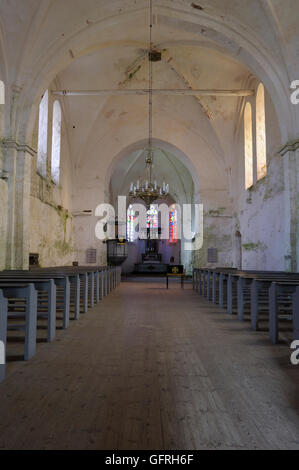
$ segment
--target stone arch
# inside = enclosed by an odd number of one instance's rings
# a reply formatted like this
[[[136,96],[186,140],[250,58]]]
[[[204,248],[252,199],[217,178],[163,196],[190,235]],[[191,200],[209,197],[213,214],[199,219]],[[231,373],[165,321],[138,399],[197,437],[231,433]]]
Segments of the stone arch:
[[[182,162],[184,166],[188,169],[193,180],[194,186],[194,203],[200,203],[200,184],[198,176],[193,164],[190,158],[180,149],[176,146],[168,142],[158,139],[153,138],[153,146],[158,147],[167,151],[173,154],[178,160]],[[148,141],[146,138],[129,145],[121,150],[118,154],[114,156],[107,170],[105,180],[106,187],[105,188],[105,193],[108,193],[109,189],[110,182],[113,174],[119,162],[124,158],[130,154],[136,151],[146,148]]]

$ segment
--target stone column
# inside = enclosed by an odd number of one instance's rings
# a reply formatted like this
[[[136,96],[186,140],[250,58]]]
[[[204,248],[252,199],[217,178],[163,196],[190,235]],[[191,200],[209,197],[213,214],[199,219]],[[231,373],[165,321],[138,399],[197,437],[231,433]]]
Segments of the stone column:
[[[5,269],[6,263],[6,255],[7,233],[7,221],[8,199],[8,187],[7,182],[4,177],[0,175],[0,271]]]
[[[15,224],[14,220],[15,216],[15,190],[16,168],[16,158],[17,152],[16,147],[13,141],[4,140],[2,146],[3,146],[4,166],[4,170],[7,175],[7,196],[8,200],[7,207],[7,217],[6,240],[6,269],[14,269],[14,250],[15,246],[14,238]]]
[[[288,144],[281,149],[280,153],[284,161],[284,173],[285,195],[285,269],[288,271],[297,271],[299,267],[299,219],[298,215],[299,205],[299,140],[295,141],[295,142]]]
[[[35,154],[35,150],[25,144],[20,144],[12,140],[4,140],[3,145],[5,160],[5,170],[8,175],[8,202],[7,235],[6,269],[28,269],[29,265],[29,240],[30,218],[30,194],[31,172],[31,157]]]

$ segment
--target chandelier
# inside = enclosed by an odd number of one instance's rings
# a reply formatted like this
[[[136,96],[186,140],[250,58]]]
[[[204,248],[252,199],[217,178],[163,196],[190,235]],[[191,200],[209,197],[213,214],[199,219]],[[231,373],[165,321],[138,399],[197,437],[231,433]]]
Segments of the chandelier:
[[[149,26],[150,34],[148,58],[149,62],[149,129],[148,146],[145,150],[146,157],[145,160],[145,171],[144,176],[141,180],[140,177],[134,185],[133,181],[130,186],[130,190],[129,194],[131,198],[143,200],[148,208],[156,200],[160,198],[165,198],[169,193],[169,186],[163,178],[163,186],[158,186],[157,181],[154,177],[153,170],[153,157],[154,155],[152,141],[152,128],[153,114],[152,109],[153,99],[153,83],[152,62],[161,60],[161,53],[153,49],[152,36],[153,19],[152,8],[152,0],[150,0],[150,24]]]

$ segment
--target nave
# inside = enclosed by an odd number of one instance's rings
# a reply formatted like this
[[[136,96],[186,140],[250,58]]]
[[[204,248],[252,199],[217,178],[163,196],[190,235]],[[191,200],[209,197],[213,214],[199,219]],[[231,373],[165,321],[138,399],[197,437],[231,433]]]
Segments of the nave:
[[[283,344],[272,346],[266,332],[251,332],[249,322],[241,323],[221,309],[209,303],[193,291],[189,282],[182,291],[173,281],[167,291],[164,280],[142,282],[134,280],[124,282],[93,308],[84,314],[65,331],[58,330],[55,343],[38,343],[37,354],[30,362],[8,363],[6,380],[0,386],[0,449],[197,449],[299,449],[299,400],[298,395],[299,377],[296,369],[289,362],[289,349]]]

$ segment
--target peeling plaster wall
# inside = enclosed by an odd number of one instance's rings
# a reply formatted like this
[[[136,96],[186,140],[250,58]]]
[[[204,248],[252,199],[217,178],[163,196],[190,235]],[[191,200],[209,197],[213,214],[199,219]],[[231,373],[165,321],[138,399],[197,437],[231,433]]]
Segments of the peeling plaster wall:
[[[30,253],[39,253],[40,266],[44,267],[51,266],[71,265],[74,257],[73,252],[73,232],[72,220],[64,209],[60,210],[48,203],[42,202],[38,197],[31,197],[30,204],[31,204],[30,249]]]
[[[206,266],[210,267],[219,266],[225,266],[230,267],[233,265],[232,256],[232,217],[227,214],[226,208],[221,207],[217,209],[212,209],[208,212],[204,212],[203,241],[203,247],[199,250],[193,252],[193,261],[194,267],[202,267]],[[208,263],[208,248],[217,248],[217,263]]]
[[[267,161],[267,175],[262,179],[254,183],[252,187],[247,190],[244,189],[244,136],[242,131],[237,148],[240,156],[239,163],[233,173],[238,182],[234,192],[235,207],[233,232],[240,231],[242,238],[242,269],[279,270],[288,269],[288,261],[286,257],[285,234],[285,196],[283,162],[282,158],[278,152],[281,146],[281,139],[275,112],[269,95],[266,93],[265,105],[266,115]],[[253,120],[254,146],[255,151],[255,120]],[[255,103],[252,99],[253,115],[255,117]],[[256,155],[254,150],[254,163],[256,160]],[[254,181],[256,181],[256,175],[254,171]]]
[[[7,226],[8,204],[8,188],[7,181],[0,178],[0,270],[4,270],[6,263],[7,235]],[[0,159],[0,174],[2,177],[3,165],[3,152],[1,143],[4,135],[4,127],[5,109],[4,105],[0,103]]]
[[[6,260],[6,252],[7,230],[7,222],[8,200],[8,190],[7,183],[3,180],[0,179],[0,270],[3,270],[5,268]]]
[[[93,177],[89,179],[81,179],[81,183],[74,193],[73,204],[74,210],[80,212],[87,210],[91,210],[93,214],[89,216],[81,215],[74,217],[74,236],[76,245],[77,261],[82,265],[86,264],[86,249],[97,249],[96,265],[107,265],[107,248],[105,243],[101,240],[97,239],[95,232],[96,225],[99,219],[95,215],[95,211],[98,205],[104,202],[109,202],[109,196],[105,190],[105,183],[99,168],[94,167],[92,172]],[[92,171],[92,166],[88,168]]]
[[[72,195],[72,175],[73,171],[68,148],[68,142],[64,124],[62,126],[60,180],[58,187],[51,179],[51,163],[52,121],[52,115],[53,99],[51,99],[49,106],[49,130],[48,147],[47,170],[47,178],[43,179],[37,172],[36,157],[32,162],[30,207],[30,253],[38,253],[41,267],[71,265],[76,256],[76,252],[74,248],[73,238]],[[33,145],[37,148],[37,125],[33,137]]]

